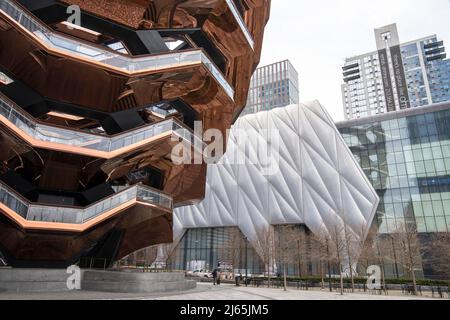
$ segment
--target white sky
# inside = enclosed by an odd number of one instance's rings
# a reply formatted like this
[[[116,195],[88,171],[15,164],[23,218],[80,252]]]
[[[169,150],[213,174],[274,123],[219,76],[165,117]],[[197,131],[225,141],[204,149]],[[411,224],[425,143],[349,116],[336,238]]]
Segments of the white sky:
[[[261,62],[260,66],[289,58],[299,74],[300,86],[300,101],[317,99],[325,106],[336,121],[343,119],[342,99],[340,87],[342,83],[342,66],[346,57],[357,55],[376,50],[374,34],[374,29],[391,23],[397,23],[401,42],[405,42],[435,34],[443,41],[450,57],[450,0],[287,0],[272,0],[271,18],[266,28]]]

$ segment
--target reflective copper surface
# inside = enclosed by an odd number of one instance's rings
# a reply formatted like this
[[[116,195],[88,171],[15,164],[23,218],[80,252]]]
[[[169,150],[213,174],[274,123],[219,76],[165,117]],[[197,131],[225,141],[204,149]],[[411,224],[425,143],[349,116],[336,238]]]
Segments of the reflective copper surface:
[[[26,0],[4,0],[0,5],[0,71],[8,75],[14,83],[0,82],[0,163],[0,250],[10,265],[18,267],[62,267],[88,259],[103,259],[107,265],[137,250],[156,244],[172,242],[172,212],[156,203],[154,198],[124,200],[90,220],[79,224],[65,221],[34,220],[27,214],[22,217],[16,199],[11,199],[11,194],[17,194],[17,198],[36,206],[66,208],[65,202],[71,202],[70,208],[80,210],[117,196],[123,189],[143,184],[169,196],[174,207],[201,201],[205,194],[206,162],[177,165],[171,158],[173,147],[180,142],[174,139],[174,131],[166,130],[139,140],[133,139],[114,149],[95,148],[95,138],[85,138],[87,132],[102,131],[98,140],[106,140],[105,128],[114,131],[114,138],[166,120],[148,111],[149,107],[163,103],[177,107],[174,117],[183,126],[191,126],[194,120],[203,120],[203,130],[214,128],[225,134],[245,106],[251,76],[259,62],[265,26],[269,18],[271,0],[43,0],[38,3]],[[89,16],[89,29],[82,25],[70,30],[65,10],[68,5],[79,5],[85,18]],[[166,45],[177,40],[183,44],[174,49]],[[113,49],[110,44],[123,45],[123,49]],[[15,107],[18,111],[16,119],[10,117]],[[188,144],[193,153],[202,151]],[[70,140],[81,135],[80,143]]]

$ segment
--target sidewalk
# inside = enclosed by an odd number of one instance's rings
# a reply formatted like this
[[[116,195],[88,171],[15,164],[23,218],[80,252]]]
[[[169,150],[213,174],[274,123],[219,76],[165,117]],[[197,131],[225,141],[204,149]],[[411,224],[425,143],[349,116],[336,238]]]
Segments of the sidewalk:
[[[167,293],[146,295],[144,294],[110,293],[78,291],[59,293],[30,293],[26,294],[6,293],[0,293],[0,300],[12,300],[16,299],[23,300],[103,300],[191,300],[423,300],[432,299],[431,297],[417,296],[406,296],[401,294],[401,292],[389,292],[389,295],[376,295],[362,292],[346,293],[342,296],[337,292],[330,292],[327,290],[300,290],[290,289],[286,291],[279,289],[259,287],[260,288],[242,286],[238,287],[229,284],[225,284],[218,286],[214,286],[209,283],[199,283],[196,289],[184,292]]]

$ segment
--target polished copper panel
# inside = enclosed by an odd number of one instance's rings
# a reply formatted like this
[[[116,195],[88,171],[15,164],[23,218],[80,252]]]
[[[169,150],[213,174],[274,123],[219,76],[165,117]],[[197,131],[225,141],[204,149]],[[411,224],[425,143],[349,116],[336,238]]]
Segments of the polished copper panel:
[[[74,104],[95,110],[106,112],[115,112],[132,108],[144,107],[165,100],[180,98],[193,107],[202,117],[198,120],[203,120],[205,128],[230,128],[234,104],[208,71],[201,65],[176,68],[165,73],[158,73],[150,72],[146,75],[132,77],[124,75],[121,71],[106,70],[90,63],[74,60],[64,56],[58,56],[42,51],[39,45],[30,40],[16,29],[11,28],[7,31],[0,31],[0,66],[37,91],[44,96],[50,99]],[[16,43],[13,47],[7,44]]]
[[[167,243],[172,241],[172,214],[165,211],[138,205],[126,210],[119,214],[81,233],[77,232],[69,232],[37,230],[25,230],[4,215],[0,215],[0,247],[4,253],[11,256],[15,259],[33,263],[45,262],[65,264],[76,262],[79,254],[86,251],[92,244],[98,241],[113,229],[126,230],[120,243],[117,260],[133,252],[145,247],[161,243]]]
[[[270,0],[58,0],[65,5],[79,5],[83,11],[126,27],[133,31],[150,30],[169,30],[199,28],[223,60],[220,71],[227,85],[203,62],[185,62],[153,69],[129,71],[50,46],[5,13],[0,12],[0,68],[13,78],[30,87],[46,99],[73,105],[88,111],[112,113],[130,109],[138,110],[156,103],[178,99],[197,112],[197,120],[203,120],[203,129],[218,128],[225,134],[245,105],[251,76],[259,62],[265,25],[270,14]],[[154,178],[160,174],[161,180],[158,189],[171,195],[175,207],[198,202],[205,196],[206,163],[179,165],[173,164],[170,155],[173,147],[178,141],[171,140],[171,131],[111,152],[98,151],[35,139],[6,118],[0,115],[0,162],[0,175],[15,172],[41,191],[46,190],[75,194],[104,183],[117,184],[130,183],[130,174],[150,169]],[[131,200],[82,225],[26,220],[0,202],[0,249],[14,266],[64,266],[74,263],[82,256],[98,258],[98,254],[88,251],[99,244],[114,230],[122,233],[111,259],[119,259],[137,250],[153,245],[172,242],[172,213],[161,207],[135,200]],[[122,40],[111,35],[104,35],[95,30],[69,29],[63,20],[49,26],[57,35],[121,55],[126,58],[137,59],[142,57],[118,53],[100,44],[106,40]],[[71,130],[82,130],[99,126],[99,121],[58,112],[50,112],[36,119],[50,126],[63,126]],[[178,53],[200,51],[192,37],[187,33],[184,38],[192,48]],[[157,116],[149,114],[149,121],[160,121]],[[176,114],[178,120],[183,121],[183,114]],[[204,50],[203,55],[213,61]],[[141,56],[147,58],[154,55]]]
[[[225,76],[236,91],[236,97],[237,113],[245,106],[251,75],[259,62],[265,25],[269,18],[271,0],[230,0],[234,2],[239,2],[246,10],[242,18],[254,42],[253,50],[245,39],[243,33],[225,0],[189,0],[183,1],[171,0],[60,0],[61,3],[78,5],[83,10],[136,29],[192,28],[199,27],[203,30],[227,59],[227,68]]]
[[[9,170],[16,171],[25,167],[28,173],[34,170],[34,174],[29,173],[29,179],[43,189],[54,189],[74,192],[85,186],[89,185],[95,180],[99,182],[113,181],[126,175],[132,170],[137,170],[152,167],[160,169],[165,175],[162,188],[164,192],[171,194],[176,205],[189,201],[200,201],[203,197],[206,172],[206,165],[174,165],[170,157],[172,146],[175,142],[168,139],[162,139],[150,145],[145,146],[112,159],[106,159],[76,154],[70,155],[61,151],[48,150],[34,147],[14,136],[5,128],[0,125],[0,143],[8,152],[0,152],[0,161],[4,162],[4,167],[0,171]],[[103,177],[101,181],[98,180],[99,174]],[[59,179],[63,175],[65,179]]]

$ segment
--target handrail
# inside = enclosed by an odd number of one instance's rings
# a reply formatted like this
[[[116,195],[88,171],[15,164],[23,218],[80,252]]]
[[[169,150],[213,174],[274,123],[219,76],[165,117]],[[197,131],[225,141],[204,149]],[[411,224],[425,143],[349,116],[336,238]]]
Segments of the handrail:
[[[24,28],[30,33],[40,42],[44,43],[48,47],[54,49],[69,55],[75,55],[83,59],[87,59],[95,63],[100,63],[131,75],[144,72],[155,71],[196,64],[203,64],[221,86],[230,98],[234,101],[234,90],[217,67],[207,56],[202,49],[180,51],[176,53],[168,53],[148,55],[136,57],[128,57],[118,53],[111,49],[98,47],[93,45],[83,43],[55,32],[23,9],[12,0],[0,0],[0,10],[2,12]]]
[[[0,73],[0,83],[2,83],[6,85],[12,82],[12,80],[4,74],[1,71]]]
[[[75,224],[84,224],[97,217],[132,200],[147,203],[165,208],[166,209],[173,210],[173,201],[170,196],[157,190],[141,184],[138,184],[127,188],[107,198],[92,204],[85,208],[81,208],[65,206],[34,204],[25,199],[0,181],[0,202],[28,221],[34,221],[54,223]]]
[[[231,11],[237,22],[244,34],[244,35],[248,42],[251,48],[254,49],[254,41],[252,36],[250,32],[247,27],[247,26],[237,8],[235,2],[234,4],[234,0],[225,0],[228,5]]]
[[[4,94],[0,93],[0,116],[2,116],[12,123],[19,129],[34,139],[42,141],[62,144],[70,146],[86,148],[97,151],[112,152],[161,134],[170,131],[194,146],[194,148],[201,147],[201,154],[206,146],[200,137],[173,118],[161,121],[119,134],[111,137],[98,134],[78,131],[54,125],[43,124],[37,121],[30,115],[24,111],[16,104],[5,96]]]

